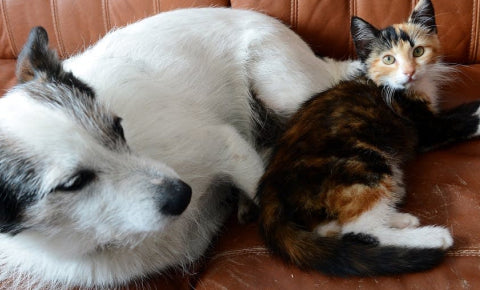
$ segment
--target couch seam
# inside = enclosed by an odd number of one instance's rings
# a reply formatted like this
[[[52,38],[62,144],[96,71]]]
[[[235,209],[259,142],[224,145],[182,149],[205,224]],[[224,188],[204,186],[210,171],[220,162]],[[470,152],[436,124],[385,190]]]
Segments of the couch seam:
[[[160,11],[160,1],[158,0],[153,0],[153,6],[154,14],[160,13],[161,9]]]
[[[102,3],[103,15],[104,19],[103,23],[104,22],[105,31],[106,33],[110,30],[111,24],[109,10],[109,1],[107,0],[103,0]]]
[[[230,250],[219,253],[212,256],[210,260],[215,260],[226,257],[231,257],[249,255],[270,255],[270,251],[266,247],[259,246],[255,247],[234,250]],[[480,257],[480,249],[476,248],[464,249],[451,250],[446,253],[447,256],[470,257]]]
[[[475,5],[474,9],[475,13],[475,17],[473,19],[475,20],[475,24],[472,37],[473,37],[474,47],[473,51],[472,52],[472,57],[471,62],[474,63],[475,63],[478,49],[478,39],[477,34],[478,36],[479,22],[478,15],[479,1],[477,0],[473,0],[475,1]]]
[[[475,42],[474,38],[476,26],[476,21],[475,17],[476,13],[476,0],[472,0],[472,11],[471,26],[470,41],[468,55],[468,60],[470,63],[473,62],[473,57],[475,46]]]
[[[61,58],[65,56],[65,50],[60,30],[59,25],[60,25],[58,17],[57,5],[57,1],[55,0],[51,0],[51,5],[53,21],[54,31],[57,38],[57,43],[59,47],[60,54]]]
[[[248,248],[236,250],[231,250],[219,253],[214,255],[210,260],[216,260],[225,257],[230,257],[246,255],[250,254],[261,255],[268,255],[271,253],[270,252],[267,248],[263,247],[255,247],[251,248]]]
[[[352,24],[352,17],[356,15],[355,10],[356,4],[356,0],[352,0],[354,1],[348,1],[349,20],[350,28]],[[355,53],[355,48],[352,36],[350,32],[348,35],[349,41],[349,53],[352,58],[354,57]]]
[[[461,256],[468,257],[480,257],[480,249],[457,249],[459,250],[454,250],[448,251],[446,255],[448,256],[452,256],[461,257]]]
[[[291,0],[290,3],[290,24],[292,29],[296,29],[297,27],[298,8],[298,0]]]
[[[2,15],[4,20],[10,46],[10,48],[14,56],[18,56],[18,51],[15,44],[13,36],[13,32],[11,31],[11,27],[10,23],[6,10],[6,0],[2,0]]]
[[[293,9],[292,11],[293,7],[292,9],[293,4],[293,0],[290,0],[290,27],[293,28],[294,28],[293,25],[293,20],[292,13]]]
[[[297,29],[298,25],[298,21],[299,9],[298,0],[295,0],[295,26]]]

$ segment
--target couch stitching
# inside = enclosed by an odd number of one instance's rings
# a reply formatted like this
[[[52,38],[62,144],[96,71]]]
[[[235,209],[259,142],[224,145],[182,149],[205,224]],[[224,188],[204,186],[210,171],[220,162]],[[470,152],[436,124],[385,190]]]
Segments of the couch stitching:
[[[12,30],[11,32],[11,27],[9,19],[7,13],[6,0],[2,0],[2,13],[6,28],[9,42],[10,46],[10,50],[11,49],[14,56],[18,56],[18,51],[15,44],[13,34]]]
[[[349,15],[350,27],[352,23],[352,17],[356,15],[355,12],[355,0],[353,1],[348,1],[348,7]],[[354,57],[354,47],[353,38],[351,35],[351,33],[350,32],[348,37],[349,39],[349,53],[351,57]]]
[[[474,0],[475,5],[474,6],[475,15],[473,19],[475,20],[473,34],[474,50],[473,48],[471,62],[474,63],[475,63],[477,53],[478,49],[478,36],[477,38],[479,25],[478,13],[479,1],[477,0],[476,1]]]
[[[59,47],[60,54],[61,58],[65,56],[65,49],[63,41],[59,27],[60,25],[58,17],[57,5],[57,1],[55,0],[51,0],[51,5],[53,22],[54,30],[57,39],[57,43]]]
[[[472,62],[473,56],[474,44],[475,46],[474,39],[474,35],[476,20],[475,22],[476,6],[476,0],[473,0],[472,3],[472,12],[471,27],[470,42],[468,54],[469,62]]]
[[[257,246],[259,247],[254,247],[235,250],[230,250],[219,253],[214,255],[210,260],[215,260],[223,258],[229,258],[238,256],[251,255],[270,255],[270,251],[265,247]],[[446,253],[447,256],[466,257],[480,257],[480,249],[459,249],[457,250],[451,250]]]
[[[212,260],[216,260],[225,257],[230,257],[246,255],[254,254],[257,255],[269,255],[270,253],[268,249],[264,247],[255,247],[251,248],[248,248],[236,250],[232,250],[226,251],[215,255],[210,259]]]
[[[446,255],[449,256],[454,256],[458,257],[462,256],[467,257],[480,257],[480,249],[457,249],[459,250],[454,250],[448,251]]]

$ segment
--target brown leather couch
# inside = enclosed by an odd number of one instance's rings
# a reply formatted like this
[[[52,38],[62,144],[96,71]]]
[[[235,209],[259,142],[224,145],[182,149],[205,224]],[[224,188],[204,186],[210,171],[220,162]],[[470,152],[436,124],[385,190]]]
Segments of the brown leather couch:
[[[255,224],[239,226],[233,218],[224,228],[206,256],[194,266],[189,274],[182,274],[173,270],[164,275],[157,275],[145,280],[132,283],[129,289],[310,289],[460,289],[480,289],[480,141],[472,141],[422,155],[410,164],[407,174],[408,196],[404,209],[420,217],[422,223],[446,225],[454,235],[455,243],[442,264],[431,271],[391,277],[359,278],[335,278],[312,272],[303,272],[270,255],[258,235]],[[350,16],[357,15],[380,27],[404,20],[418,0],[187,0],[1,0],[0,5],[0,88],[3,92],[15,83],[14,71],[15,61],[31,27],[42,24],[49,32],[51,43],[63,58],[81,50],[96,41],[110,29],[159,12],[185,7],[202,6],[230,6],[235,9],[255,9],[281,19],[304,38],[318,54],[339,58],[354,57],[353,47],[349,33]],[[432,0],[436,10],[438,29],[447,62],[462,64],[456,79],[445,89],[443,106],[447,107],[480,97],[480,44],[480,1],[462,0]]]

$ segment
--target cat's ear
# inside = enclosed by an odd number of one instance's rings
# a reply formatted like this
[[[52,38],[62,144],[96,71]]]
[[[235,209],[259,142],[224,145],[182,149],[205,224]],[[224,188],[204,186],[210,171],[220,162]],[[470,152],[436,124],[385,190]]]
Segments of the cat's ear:
[[[355,47],[357,55],[362,61],[366,60],[372,49],[372,42],[377,38],[379,34],[379,30],[377,29],[369,23],[359,17],[353,16],[351,20],[351,33]]]
[[[16,68],[16,75],[19,82],[23,83],[39,77],[48,78],[54,77],[62,73],[62,65],[55,51],[48,48],[48,35],[45,29],[39,26],[40,27],[35,27],[31,30],[27,41],[19,55]]]
[[[429,32],[433,33],[437,33],[437,29],[436,26],[434,9],[431,0],[420,0],[417,4],[409,17],[408,22],[420,25],[426,28]]]

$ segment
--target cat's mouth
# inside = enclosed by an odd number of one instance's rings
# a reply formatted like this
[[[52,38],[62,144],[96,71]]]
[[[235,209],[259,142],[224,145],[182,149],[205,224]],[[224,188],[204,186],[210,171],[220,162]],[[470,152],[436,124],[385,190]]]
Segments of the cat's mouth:
[[[404,83],[399,85],[403,87],[407,89],[413,88],[412,87],[417,83],[418,79],[418,78],[415,77],[411,77],[407,79],[403,82]]]

